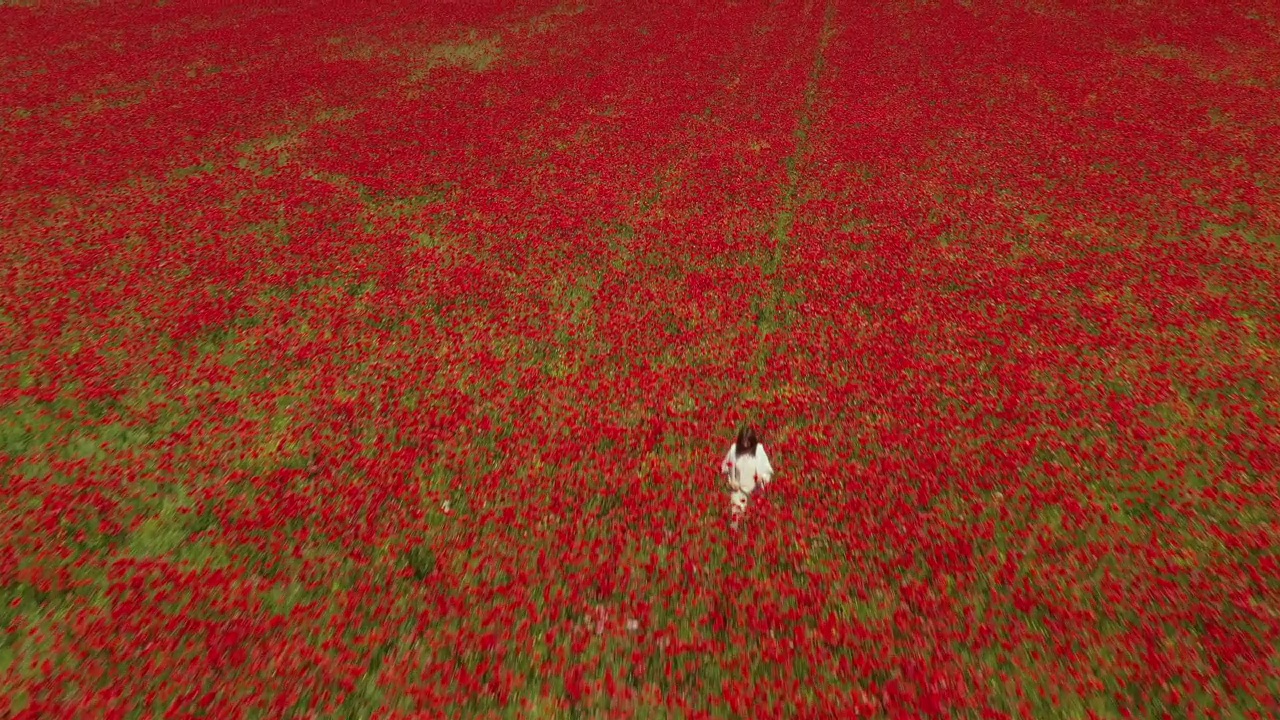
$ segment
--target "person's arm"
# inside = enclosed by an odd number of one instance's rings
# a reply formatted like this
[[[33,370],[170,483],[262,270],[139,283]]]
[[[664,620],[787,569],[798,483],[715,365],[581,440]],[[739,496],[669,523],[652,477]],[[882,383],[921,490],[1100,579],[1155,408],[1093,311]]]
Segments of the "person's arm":
[[[720,469],[720,473],[729,473],[734,465],[735,445],[731,445],[724,459],[721,464]]]
[[[731,445],[724,459],[721,464],[721,472],[730,489],[737,490],[738,486],[737,479],[733,471],[735,464],[735,451],[736,445]]]
[[[757,447],[757,474],[761,479],[763,484],[767,484],[771,481],[773,473],[773,469],[764,448],[763,444],[758,444]]]

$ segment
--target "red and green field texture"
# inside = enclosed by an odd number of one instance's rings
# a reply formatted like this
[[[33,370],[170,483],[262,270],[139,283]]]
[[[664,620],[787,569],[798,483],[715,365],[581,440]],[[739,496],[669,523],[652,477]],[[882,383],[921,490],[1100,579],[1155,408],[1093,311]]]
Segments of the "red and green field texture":
[[[1280,495],[1280,8],[1265,1],[933,0],[300,2],[5,2],[0,5],[0,715],[19,717],[1062,717],[1274,717],[1280,710]],[[739,422],[756,422],[779,474],[732,536],[717,464]]]

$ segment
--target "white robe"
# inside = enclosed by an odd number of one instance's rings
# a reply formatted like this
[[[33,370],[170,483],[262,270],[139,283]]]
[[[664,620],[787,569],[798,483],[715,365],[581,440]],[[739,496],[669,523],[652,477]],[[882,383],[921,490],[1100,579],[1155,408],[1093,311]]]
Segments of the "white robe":
[[[728,482],[732,491],[731,500],[734,512],[740,513],[745,510],[748,498],[757,486],[767,485],[772,478],[773,470],[762,443],[757,443],[754,454],[738,456],[735,442],[729,449],[721,466],[721,472],[728,476]]]

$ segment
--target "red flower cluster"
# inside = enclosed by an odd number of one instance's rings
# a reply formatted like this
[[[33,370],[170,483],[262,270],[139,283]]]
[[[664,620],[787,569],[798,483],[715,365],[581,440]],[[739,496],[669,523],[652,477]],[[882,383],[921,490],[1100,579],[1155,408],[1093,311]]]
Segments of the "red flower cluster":
[[[0,3],[0,470],[0,714],[36,717],[658,716],[719,717],[1267,717],[1279,709],[1280,361],[1280,14],[1268,3],[931,0],[617,3],[516,0],[414,2],[384,3]],[[715,467],[739,422],[757,422],[778,475],[733,536]]]

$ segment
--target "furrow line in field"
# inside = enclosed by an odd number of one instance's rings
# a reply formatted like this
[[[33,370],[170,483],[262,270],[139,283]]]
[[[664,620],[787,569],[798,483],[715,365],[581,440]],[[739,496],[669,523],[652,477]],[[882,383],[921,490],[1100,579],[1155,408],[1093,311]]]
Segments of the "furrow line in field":
[[[773,347],[767,336],[786,328],[777,322],[779,310],[787,293],[779,269],[794,239],[795,214],[800,202],[800,182],[812,151],[809,133],[819,93],[819,82],[826,64],[826,48],[835,31],[836,4],[834,0],[827,0],[814,61],[805,89],[803,102],[794,135],[795,147],[793,153],[786,161],[787,179],[773,223],[771,234],[774,241],[773,251],[766,261],[764,272],[769,279],[770,290],[766,298],[766,305],[762,309],[761,342],[757,345],[749,394],[750,398],[758,401],[765,366]]]

